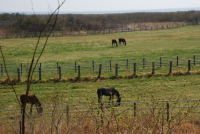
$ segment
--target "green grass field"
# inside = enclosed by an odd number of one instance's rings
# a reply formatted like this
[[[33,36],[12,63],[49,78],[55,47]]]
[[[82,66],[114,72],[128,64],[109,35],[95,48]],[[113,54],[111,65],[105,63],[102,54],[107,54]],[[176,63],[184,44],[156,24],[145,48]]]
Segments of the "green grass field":
[[[96,35],[81,36],[59,37],[53,37],[49,39],[47,46],[40,62],[46,62],[51,61],[56,62],[62,61],[89,60],[98,60],[100,59],[105,60],[109,58],[113,58],[148,57],[165,56],[193,54],[198,54],[200,46],[199,45],[200,40],[199,36],[200,30],[200,26],[199,25],[195,26],[190,26],[179,28],[154,31],[145,31],[127,32],[114,34]],[[7,62],[30,62],[33,52],[34,47],[37,41],[37,38],[27,38],[23,39],[19,38],[13,38],[9,39],[0,39],[0,43],[3,47],[3,51]],[[127,47],[111,48],[111,39],[117,39],[121,37],[125,38],[127,41]],[[42,42],[41,40],[40,48],[42,48]]]
[[[53,37],[49,39],[47,46],[40,62],[59,62],[81,60],[102,60],[122,58],[141,58],[146,57],[151,58],[163,56],[190,55],[199,54],[200,50],[200,25],[195,26],[190,26],[179,28],[154,31],[142,31],[122,33],[102,35],[74,36],[68,37]],[[129,78],[123,79],[105,80],[94,82],[83,82],[71,83],[69,82],[32,84],[30,94],[36,94],[44,105],[48,105],[53,103],[53,98],[57,93],[62,99],[62,103],[84,103],[97,102],[96,88],[101,87],[115,87],[120,93],[122,97],[122,101],[149,100],[154,96],[157,99],[176,99],[180,97],[182,99],[199,99],[200,78],[199,74],[195,74],[191,75],[169,76],[161,76],[127,79]],[[11,63],[30,62],[33,52],[34,47],[37,41],[37,38],[27,38],[23,39],[19,38],[13,38],[9,39],[0,39],[0,43],[2,47],[6,62]],[[10,86],[6,85],[0,85],[0,109],[15,108],[20,108],[16,101],[14,94]],[[127,40],[127,46],[121,46],[117,48],[111,47],[111,39],[116,39],[122,37]],[[19,84],[14,86],[16,89],[18,96],[22,93],[25,92],[26,86],[25,84]],[[0,62],[2,62],[2,58],[0,56]],[[42,46],[39,47],[41,50]]]

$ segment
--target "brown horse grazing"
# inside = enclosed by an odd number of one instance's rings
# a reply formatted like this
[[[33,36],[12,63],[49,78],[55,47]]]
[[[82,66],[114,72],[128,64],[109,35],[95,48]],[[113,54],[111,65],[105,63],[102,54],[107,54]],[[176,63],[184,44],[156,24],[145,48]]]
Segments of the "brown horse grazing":
[[[124,38],[120,38],[118,40],[120,45],[121,45],[121,41],[126,47],[126,40]]]
[[[112,100],[115,95],[117,98],[117,105],[120,105],[121,99],[119,92],[114,88],[98,88],[97,91],[98,99],[98,103],[101,103],[101,100],[103,95],[108,96],[110,96],[109,100],[109,104],[112,97]]]
[[[27,102],[25,103],[27,103],[31,104],[30,113],[32,113],[32,106],[35,105],[38,113],[42,113],[43,109],[41,104],[38,98],[34,95],[29,94],[27,97]],[[25,102],[26,97],[26,94],[22,94],[20,97],[20,99],[22,106],[20,107],[24,107],[23,106]],[[22,112],[22,108],[21,108],[21,112]]]
[[[117,40],[116,39],[112,39],[112,46],[116,45],[116,47],[118,47]]]

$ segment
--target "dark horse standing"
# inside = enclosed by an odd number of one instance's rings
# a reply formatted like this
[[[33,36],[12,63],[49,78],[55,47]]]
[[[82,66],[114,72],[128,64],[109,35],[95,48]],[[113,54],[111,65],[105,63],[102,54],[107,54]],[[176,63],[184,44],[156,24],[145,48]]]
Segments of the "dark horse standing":
[[[124,38],[120,38],[118,40],[120,45],[121,45],[121,41],[126,47],[126,40]]]
[[[38,98],[34,95],[29,94],[27,97],[27,102],[25,102],[31,104],[30,113],[32,113],[32,106],[35,105],[38,113],[42,113],[43,109],[41,104]],[[20,99],[22,106],[24,105],[26,97],[26,94],[22,94],[20,97]]]
[[[117,102],[118,104],[116,105],[120,105],[121,99],[119,92],[114,88],[98,88],[97,91],[98,99],[98,103],[101,103],[101,100],[103,95],[108,96],[110,96],[109,100],[109,104],[112,97],[113,98],[115,95],[117,98]]]
[[[112,46],[116,45],[116,47],[118,47],[117,40],[116,39],[112,39]]]

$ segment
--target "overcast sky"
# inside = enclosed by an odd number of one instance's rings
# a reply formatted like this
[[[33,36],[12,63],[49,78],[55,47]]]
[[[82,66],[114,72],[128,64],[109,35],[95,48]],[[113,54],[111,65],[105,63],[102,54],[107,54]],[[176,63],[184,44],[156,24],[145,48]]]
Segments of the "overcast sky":
[[[188,8],[193,8],[200,7],[200,0],[66,0],[65,4],[64,4],[60,10],[62,12],[67,12],[92,11],[96,12],[97,11],[115,11],[136,10],[148,10],[167,9]],[[0,12],[33,12],[32,8],[33,8],[35,12],[50,12],[56,8],[58,4],[58,0],[0,0]],[[61,4],[63,0],[59,0]]]

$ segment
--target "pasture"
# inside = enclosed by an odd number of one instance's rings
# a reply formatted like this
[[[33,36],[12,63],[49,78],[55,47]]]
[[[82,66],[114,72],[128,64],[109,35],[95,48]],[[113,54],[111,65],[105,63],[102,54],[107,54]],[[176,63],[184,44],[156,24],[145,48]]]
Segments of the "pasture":
[[[39,63],[42,63],[42,72],[42,79],[46,80],[58,77],[56,66],[58,62],[61,67],[63,73],[62,78],[68,78],[78,76],[70,72],[74,71],[74,66],[75,60],[79,64],[81,63],[86,64],[91,68],[93,60],[95,64],[95,69],[92,71],[98,72],[99,63],[104,63],[107,65],[103,65],[103,69],[107,68],[104,66],[109,66],[109,60],[112,60],[112,64],[113,70],[116,62],[120,61],[124,62],[123,64],[125,65],[126,59],[129,59],[129,71],[124,73],[119,72],[119,75],[130,75],[133,71],[133,63],[132,59],[136,59],[141,62],[143,58],[147,59],[148,66],[151,66],[151,62],[155,61],[158,67],[159,57],[168,57],[163,59],[165,63],[169,64],[169,60],[175,60],[176,56],[180,56],[180,60],[185,59],[184,63],[186,66],[188,58],[192,58],[196,54],[196,60],[199,60],[199,26],[189,26],[180,28],[170,29],[151,31],[140,31],[119,33],[115,34],[97,35],[80,36],[60,37],[56,37],[50,38],[43,55]],[[1,39],[0,42],[2,45],[3,52],[5,56],[6,62],[9,66],[14,66],[9,69],[13,80],[17,75],[16,71],[20,64],[23,64],[23,74],[22,81],[25,81],[26,77],[26,69],[29,64],[31,60],[34,47],[37,41],[37,38],[13,38],[9,39]],[[111,40],[114,39],[118,39],[119,38],[125,38],[127,41],[127,46],[121,46],[117,48],[112,47]],[[87,74],[82,72],[81,76],[88,77],[88,76],[95,77],[99,74],[91,74],[87,72],[91,72],[92,69],[86,70]],[[103,70],[102,77],[113,77],[114,72],[108,73]],[[34,79],[38,79],[38,69],[37,67]],[[43,37],[39,46],[40,50],[42,49],[42,42],[45,42]],[[168,69],[166,69],[164,73],[165,74],[169,73]],[[4,77],[0,77],[0,80],[5,79],[5,72]],[[119,66],[122,70],[123,69],[120,64]],[[198,70],[198,68],[195,68],[194,71]],[[84,68],[82,64],[80,68]],[[162,70],[157,73],[164,72]],[[141,75],[142,73],[140,70],[139,72]],[[2,59],[0,62],[2,65]],[[167,64],[167,68],[170,66]],[[39,54],[39,51],[36,53]]]
[[[97,35],[80,36],[60,37],[54,37],[49,39],[48,44],[42,57],[40,62],[62,62],[66,61],[87,60],[103,60],[117,58],[126,58],[135,57],[139,58],[148,57],[166,56],[187,55],[191,54],[191,55],[199,53],[199,35],[200,31],[199,29],[199,25],[194,26],[190,26],[179,28],[162,30],[148,31],[140,31],[119,33],[115,34]],[[7,62],[14,63],[25,63],[30,62],[33,52],[34,47],[37,41],[37,38],[11,38],[9,39],[0,39],[0,43],[3,49],[4,54]],[[117,39],[119,38],[125,38],[127,41],[127,47],[112,48],[111,39]],[[40,44],[40,48],[42,47]]]
[[[174,100],[179,98],[182,99],[199,99],[199,91],[200,85],[199,80],[200,82],[199,74],[195,74],[193,75],[187,75],[175,76],[161,77],[163,76],[156,77],[129,79],[104,80],[97,82],[87,82],[67,83],[63,82],[57,83],[50,83],[32,84],[30,94],[36,94],[40,100],[43,105],[50,105],[53,103],[53,99],[55,95],[59,96],[60,100],[62,100],[61,104],[67,104],[90,103],[98,103],[97,94],[97,88],[102,87],[115,87],[120,93],[123,102],[142,100],[147,100],[151,101],[153,96],[154,99],[167,100]],[[1,109],[11,109],[20,108],[15,98],[14,94],[10,86],[1,85],[0,89],[1,93],[1,97],[0,99]],[[25,92],[26,85],[17,85],[15,86],[18,96]],[[104,99],[107,103],[109,97],[104,97]]]
[[[54,37],[49,39],[47,46],[40,62],[57,62],[81,60],[106,60],[109,58],[115,59],[122,58],[140,58],[147,57],[151,59],[161,56],[191,55],[200,53],[200,48],[199,41],[200,43],[200,25],[195,26],[190,26],[179,28],[154,31],[142,31],[121,33],[104,35],[75,36],[67,37]],[[199,80],[198,73],[193,75],[171,76],[160,76],[131,79],[123,79],[105,80],[94,82],[79,82],[75,83],[65,82],[56,83],[52,82],[45,82],[32,85],[30,93],[37,95],[45,105],[50,103],[50,98],[56,93],[60,94],[64,100],[63,103],[83,103],[96,101],[97,96],[95,91],[99,87],[114,87],[120,91],[122,95],[122,101],[131,101],[140,99],[141,100],[149,99],[153,96],[158,99],[175,99],[180,96],[183,97],[198,99]],[[7,63],[17,63],[21,62],[25,63],[30,62],[33,50],[37,40],[37,38],[27,38],[23,39],[19,38],[13,38],[9,39],[1,39],[0,42]],[[1,109],[18,107],[13,93],[11,89],[8,85],[1,85],[1,102]],[[121,37],[125,38],[127,41],[127,46],[120,46],[117,48],[112,47],[111,39],[117,39]],[[15,86],[18,96],[25,91],[26,85],[21,83]]]
[[[152,31],[141,31],[121,33],[114,34],[100,35],[75,36],[65,37],[56,37],[50,38],[40,62],[42,63],[71,62],[85,60],[105,61],[109,59],[143,58],[154,59],[163,56],[167,57],[180,55],[184,57],[191,55],[199,54],[200,50],[200,25],[171,29]],[[78,81],[74,83],[66,81],[45,81],[34,83],[31,86],[30,94],[36,94],[43,106],[49,106],[55,103],[55,99],[57,104],[93,104],[98,102],[96,90],[100,87],[113,87],[117,89],[121,96],[122,102],[130,102],[144,100],[156,100],[199,99],[200,90],[199,92],[200,84],[199,70],[197,66],[195,72],[191,74],[171,75],[160,75],[150,76],[131,78],[124,78],[123,75],[117,79],[104,79],[96,81]],[[31,60],[34,47],[37,41],[37,38],[12,38],[8,39],[0,39],[0,43],[7,63],[23,63],[28,64]],[[15,109],[20,107],[16,99],[13,90],[9,85],[0,85],[0,110],[9,109]],[[111,39],[125,38],[127,42],[127,46],[112,47]],[[18,98],[26,89],[26,83],[19,83],[13,86],[16,90]],[[103,97],[104,102],[108,102],[108,97]],[[44,112],[48,112],[48,110],[44,108]],[[1,56],[0,61],[2,63],[2,58]],[[42,42],[44,42],[44,38],[42,38]],[[52,75],[52,79],[56,78]],[[39,46],[41,51],[42,46]]]

